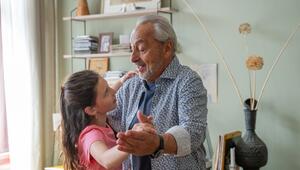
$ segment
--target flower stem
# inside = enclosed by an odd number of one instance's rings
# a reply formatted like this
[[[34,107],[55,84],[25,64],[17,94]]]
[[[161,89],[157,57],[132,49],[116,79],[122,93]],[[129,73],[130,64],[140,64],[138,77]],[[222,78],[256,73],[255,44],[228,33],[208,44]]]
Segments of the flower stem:
[[[251,105],[251,110],[254,110],[255,97],[256,89],[256,71],[253,71],[253,85],[252,83],[253,87],[252,95],[252,99],[251,102],[252,100]]]
[[[246,35],[248,34],[243,34],[243,38],[245,47],[246,56],[250,55],[249,54],[249,49],[246,37],[248,37]],[[250,86],[249,84],[250,90],[250,94],[249,95],[251,99],[252,93],[252,82],[251,78],[252,74],[251,76],[252,71],[248,69],[248,74],[249,80]],[[250,106],[252,106],[253,101],[254,100],[250,99]]]
[[[274,61],[270,69],[264,82],[261,90],[260,93],[257,104],[255,108],[255,111],[258,107],[258,105],[262,96],[263,93],[266,85],[270,77],[270,75],[272,72],[275,66],[278,62],[284,51],[288,45],[290,41],[295,35],[295,34],[298,30],[300,26],[300,24],[298,24],[293,32],[292,32],[287,40],[280,51],[277,57]]]
[[[241,106],[243,106],[243,99],[241,95],[238,87],[237,84],[228,64],[226,63],[224,55],[222,54],[220,50],[217,46],[212,37],[210,33],[204,24],[201,20],[199,16],[196,14],[194,10],[189,4],[186,0],[184,0],[184,1],[188,7],[192,12],[194,16],[201,26],[203,30],[204,30],[208,37],[209,41],[210,44],[214,47],[217,52],[217,53],[225,67],[225,69],[227,72],[231,81],[232,81],[233,85],[238,96],[239,97]]]
[[[251,70],[248,69],[248,73],[249,77],[248,75],[249,79],[250,93],[250,95],[249,93],[250,99],[251,99],[252,93],[252,79]],[[252,100],[250,100],[250,106],[252,102]]]
[[[249,54],[249,49],[246,37],[248,37],[246,35],[248,34],[244,34],[243,36],[245,48],[246,54],[247,57]]]

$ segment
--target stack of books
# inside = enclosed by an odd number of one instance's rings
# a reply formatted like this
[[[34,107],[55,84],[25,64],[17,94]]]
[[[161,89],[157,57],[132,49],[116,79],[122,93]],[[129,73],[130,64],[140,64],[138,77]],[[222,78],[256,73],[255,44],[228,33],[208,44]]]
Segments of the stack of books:
[[[104,74],[104,78],[107,82],[109,86],[110,86],[117,82],[122,76],[126,74],[126,71],[108,71]]]
[[[83,36],[78,36],[74,39],[73,44],[73,49],[75,54],[88,54],[97,53],[98,45],[98,37],[87,35],[81,35]]]
[[[116,53],[127,52],[131,52],[130,44],[128,43],[126,44],[115,44],[110,46],[110,49],[111,53]]]

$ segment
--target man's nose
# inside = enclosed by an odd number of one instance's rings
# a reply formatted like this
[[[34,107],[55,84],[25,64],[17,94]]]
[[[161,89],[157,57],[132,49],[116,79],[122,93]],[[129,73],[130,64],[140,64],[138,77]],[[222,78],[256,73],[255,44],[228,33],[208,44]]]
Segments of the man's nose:
[[[132,63],[136,63],[139,59],[139,56],[136,50],[132,50],[131,57],[130,58]]]

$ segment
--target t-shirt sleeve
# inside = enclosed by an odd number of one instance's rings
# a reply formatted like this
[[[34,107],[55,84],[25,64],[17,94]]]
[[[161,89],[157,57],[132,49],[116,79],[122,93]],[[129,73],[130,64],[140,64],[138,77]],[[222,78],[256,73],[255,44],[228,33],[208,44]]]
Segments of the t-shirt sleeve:
[[[92,144],[96,141],[105,141],[105,137],[103,132],[101,130],[97,129],[93,129],[83,135],[81,137],[79,140],[80,144],[78,145],[81,147],[82,151],[80,160],[83,161],[80,163],[86,164],[84,165],[90,164],[91,159],[90,154],[90,148]]]

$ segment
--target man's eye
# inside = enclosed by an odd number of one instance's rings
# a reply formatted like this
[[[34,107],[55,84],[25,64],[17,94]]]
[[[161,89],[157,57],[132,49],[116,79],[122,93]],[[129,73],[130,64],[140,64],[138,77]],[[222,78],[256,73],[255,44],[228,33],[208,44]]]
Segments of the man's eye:
[[[144,52],[145,50],[145,48],[139,48],[139,49],[140,52]]]

